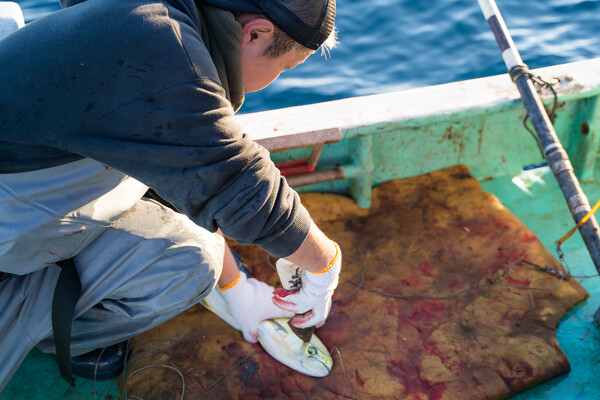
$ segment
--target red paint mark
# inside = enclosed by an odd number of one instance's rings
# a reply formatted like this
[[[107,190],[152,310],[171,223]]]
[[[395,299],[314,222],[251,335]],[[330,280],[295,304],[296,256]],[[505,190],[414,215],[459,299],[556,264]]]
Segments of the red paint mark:
[[[107,165],[103,164],[104,167],[106,171],[109,171],[113,169],[113,168]]]
[[[300,174],[308,173],[312,172],[316,169],[316,165],[308,165],[308,159],[300,159],[298,160],[294,160],[276,163],[276,167],[279,169],[282,176],[292,176]]]
[[[404,383],[409,380],[419,379],[418,375],[417,370],[413,365],[407,365],[404,362],[396,360],[390,360],[390,363],[385,367],[389,375],[395,378],[397,378],[400,383]]]
[[[499,320],[500,324],[505,326],[509,325],[514,327],[512,328],[519,328],[524,317],[524,313],[522,311],[514,310],[506,310],[502,315]]]
[[[83,227],[82,225],[81,228],[77,231],[65,234],[63,235],[66,236],[71,236],[82,233],[85,229],[84,225]]]
[[[505,221],[494,218],[490,218],[490,221],[494,227],[498,229],[503,230],[507,229],[509,226]]]
[[[429,400],[441,400],[446,390],[446,384],[442,382],[431,385],[431,386],[423,384],[417,384],[416,382],[410,381],[405,387],[405,392],[408,394],[419,396],[419,395],[424,396]]]
[[[402,279],[401,278],[400,283],[403,286],[410,286],[410,282],[406,281],[408,280]]]
[[[297,292],[298,291],[289,290],[281,288],[278,288],[274,290],[273,294],[281,298],[286,297]]]
[[[364,388],[364,382],[360,377],[358,371],[359,370],[355,370],[355,379],[358,385],[359,385],[361,389]]]
[[[391,360],[386,369],[389,375],[395,378],[404,386],[406,395],[421,396],[416,398],[426,398],[429,400],[440,400],[446,390],[446,384],[442,382],[440,383],[427,384],[420,379],[417,368],[412,365],[408,365],[400,361]]]
[[[285,301],[280,299],[279,297],[273,296],[272,299],[273,303],[278,306],[289,310],[293,310],[296,306],[296,304],[291,302]]]
[[[393,302],[387,302],[385,303],[386,311],[387,315],[396,315],[397,313],[397,304]]]
[[[416,330],[418,331],[421,329],[412,321],[411,321],[405,317],[401,317],[401,323],[408,325],[412,327]]]
[[[515,389],[524,385],[531,381],[534,371],[531,365],[525,361],[521,360],[514,365],[511,361],[504,360],[507,364],[510,370],[511,375],[509,376],[502,375],[503,380],[508,384],[511,389]]]
[[[529,287],[531,281],[527,279],[523,280],[518,280],[514,278],[509,276],[507,280],[508,283],[514,285],[525,287]]]
[[[433,317],[437,320],[438,319],[438,315],[437,314],[442,311],[445,311],[446,307],[439,301],[420,301],[420,306],[423,313],[428,316]]]
[[[437,347],[433,342],[428,342],[425,346],[425,348],[429,354],[435,355],[441,359],[442,358],[442,354]]]
[[[417,276],[418,275],[414,274],[412,276],[400,279],[400,282],[399,282],[402,286],[406,286],[408,287],[413,286],[417,286],[418,285]]]
[[[520,240],[525,242],[528,243],[532,243],[538,240],[537,236],[532,233],[526,232],[520,238]]]
[[[299,324],[304,324],[314,317],[314,312],[311,310],[305,314],[298,316],[300,315],[296,315],[293,319],[294,324],[293,325],[295,326]]]
[[[57,254],[52,252],[48,250],[45,252],[50,253],[48,254],[55,256],[59,256]]]
[[[437,357],[442,361],[443,365],[451,371],[455,373],[460,371],[464,371],[466,368],[466,364],[458,359],[455,358],[440,351],[435,344],[436,343],[429,341],[425,346],[426,351],[431,354]]]
[[[409,315],[399,315],[398,324],[399,328],[406,325],[413,327],[418,333],[423,342],[430,333],[431,329],[437,325],[442,317],[440,313],[444,312],[446,308],[440,301],[414,301],[410,303]]]
[[[493,271],[496,272],[501,268],[505,267],[507,265],[512,265],[522,257],[525,252],[525,249],[512,249],[498,248],[496,255],[493,260]]]
[[[422,266],[421,271],[422,275],[427,276],[432,276],[433,268],[433,267],[429,262],[425,262]]]

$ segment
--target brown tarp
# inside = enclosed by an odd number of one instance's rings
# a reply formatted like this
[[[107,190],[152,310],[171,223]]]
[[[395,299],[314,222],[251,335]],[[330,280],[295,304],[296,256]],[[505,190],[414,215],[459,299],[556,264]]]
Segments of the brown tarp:
[[[135,339],[127,370],[127,393],[146,399],[180,399],[182,387],[181,373],[185,379],[185,399],[339,399],[397,399],[442,400],[502,398],[569,370],[569,363],[555,339],[555,330],[564,312],[589,295],[574,279],[563,280],[555,274],[537,270],[531,263],[560,270],[560,265],[529,230],[493,196],[483,191],[465,167],[459,166],[416,177],[386,182],[373,190],[373,205],[367,210],[358,208],[352,200],[342,196],[323,194],[305,194],[301,199],[321,229],[340,244],[343,252],[343,274],[328,321],[317,334],[332,352],[335,365],[330,375],[324,378],[313,378],[302,375],[280,364],[265,353],[259,345],[246,343],[240,334],[200,305]],[[249,265],[251,275],[277,286],[278,278],[272,267],[275,260],[256,247],[232,245]]]

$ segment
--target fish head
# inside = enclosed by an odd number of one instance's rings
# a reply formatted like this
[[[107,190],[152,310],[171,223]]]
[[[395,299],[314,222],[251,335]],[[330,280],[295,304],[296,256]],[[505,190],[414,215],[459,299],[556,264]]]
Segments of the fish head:
[[[314,333],[309,342],[305,342],[298,337],[289,326],[287,317],[262,321],[258,328],[258,340],[267,353],[285,365],[303,374],[315,377],[323,377],[328,375],[333,366],[332,358],[329,352],[325,346]]]

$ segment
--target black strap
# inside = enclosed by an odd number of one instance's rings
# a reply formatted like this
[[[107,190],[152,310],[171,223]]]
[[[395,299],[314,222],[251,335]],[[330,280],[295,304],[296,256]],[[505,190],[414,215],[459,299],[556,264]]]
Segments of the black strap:
[[[52,305],[52,325],[57,359],[61,377],[67,381],[71,386],[75,386],[75,380],[72,374],[70,351],[70,346],[72,323],[76,305],[81,293],[81,284],[79,278],[73,259],[69,259],[56,262],[62,269],[55,288]]]

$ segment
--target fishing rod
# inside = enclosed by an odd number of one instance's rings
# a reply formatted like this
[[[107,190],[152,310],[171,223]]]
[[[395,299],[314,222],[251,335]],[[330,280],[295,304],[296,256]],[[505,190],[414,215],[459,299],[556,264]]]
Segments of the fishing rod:
[[[580,233],[597,270],[600,274],[600,247],[599,226],[594,216],[589,214],[591,210],[589,202],[581,187],[575,174],[567,153],[562,146],[531,79],[532,75],[522,60],[494,0],[477,0],[482,11],[494,35],[511,78],[518,88],[525,108],[537,134],[538,139],[546,159],[556,178],[575,221],[578,225]],[[596,321],[600,325],[600,307],[593,316]],[[579,223],[587,216],[588,220],[581,224]]]

